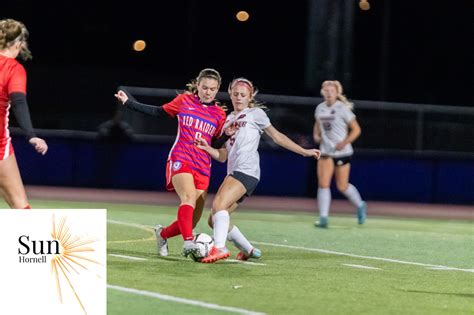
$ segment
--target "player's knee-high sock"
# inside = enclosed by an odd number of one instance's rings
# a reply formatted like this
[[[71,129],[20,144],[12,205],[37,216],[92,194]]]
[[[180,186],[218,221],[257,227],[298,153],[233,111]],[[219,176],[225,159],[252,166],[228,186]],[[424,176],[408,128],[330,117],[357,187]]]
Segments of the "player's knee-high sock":
[[[229,212],[226,210],[220,210],[213,215],[214,229],[214,239],[215,245],[217,248],[221,248],[225,247],[225,244],[227,236],[230,223],[230,219]]]
[[[363,201],[361,198],[360,194],[357,189],[356,187],[349,183],[348,188],[344,191],[342,192],[346,197],[354,206],[359,207],[362,205]]]
[[[234,225],[231,231],[229,231],[227,238],[228,240],[233,242],[236,247],[245,252],[248,254],[250,254],[253,248],[254,248],[244,235],[242,233],[236,225]]]
[[[330,188],[318,188],[317,198],[320,215],[322,217],[328,217],[331,200],[331,193]]]
[[[192,227],[193,229],[193,215],[194,209],[191,205],[185,204],[184,204],[179,207],[177,217],[178,217],[178,221],[179,229],[181,232],[182,236],[185,241],[191,241],[193,238]]]
[[[176,220],[168,226],[162,229],[161,233],[159,234],[165,239],[167,239],[178,235],[181,234],[179,227],[178,221]]]

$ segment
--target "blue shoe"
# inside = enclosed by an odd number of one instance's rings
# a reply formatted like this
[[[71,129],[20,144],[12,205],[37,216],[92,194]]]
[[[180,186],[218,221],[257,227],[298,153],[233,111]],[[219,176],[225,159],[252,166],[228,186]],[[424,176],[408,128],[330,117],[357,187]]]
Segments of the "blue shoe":
[[[367,206],[366,202],[363,202],[359,208],[358,206],[357,212],[358,224],[364,224],[366,219]]]
[[[327,228],[328,226],[328,217],[320,217],[319,221],[317,221],[315,222],[315,226],[321,228]]]

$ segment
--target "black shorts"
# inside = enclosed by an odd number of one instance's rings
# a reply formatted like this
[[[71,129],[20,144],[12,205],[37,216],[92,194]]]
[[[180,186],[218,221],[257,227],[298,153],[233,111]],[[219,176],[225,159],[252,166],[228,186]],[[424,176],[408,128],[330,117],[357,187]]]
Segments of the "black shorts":
[[[246,192],[237,202],[237,203],[241,203],[246,197],[251,196],[254,191],[258,185],[259,181],[258,179],[254,177],[241,172],[235,171],[234,172],[234,173],[230,175],[242,183],[246,190]]]
[[[333,161],[335,166],[342,166],[351,162],[352,155],[348,155],[350,156],[333,157],[327,156],[322,156],[328,158],[332,158]]]

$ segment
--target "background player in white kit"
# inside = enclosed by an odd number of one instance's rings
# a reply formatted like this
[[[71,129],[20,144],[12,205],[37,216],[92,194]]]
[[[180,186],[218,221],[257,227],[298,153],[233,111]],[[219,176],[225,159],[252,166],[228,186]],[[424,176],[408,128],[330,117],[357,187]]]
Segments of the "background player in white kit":
[[[350,161],[353,154],[353,149],[351,143],[357,139],[361,133],[361,129],[352,110],[353,104],[349,102],[343,94],[343,88],[339,81],[324,81],[322,85],[321,93],[325,101],[317,106],[315,112],[315,123],[313,133],[314,142],[320,143],[321,158],[318,162],[317,170],[318,178],[318,190],[317,197],[320,216],[319,222],[316,222],[316,226],[324,228],[328,227],[328,217],[331,200],[331,196],[330,185],[333,174],[335,174],[336,184],[339,191],[347,197],[349,201],[357,207],[358,224],[364,224],[366,216],[366,204],[362,199],[356,187],[349,183],[350,165]]]
[[[227,118],[224,126],[226,133],[233,134],[226,142],[225,148],[216,149],[209,146],[205,140],[195,140],[198,147],[206,151],[215,159],[222,162],[228,159],[227,168],[227,174],[213,201],[212,212],[212,218],[209,223],[213,225],[215,246],[207,257],[202,260],[203,263],[211,263],[230,256],[229,250],[225,246],[226,239],[231,240],[241,250],[236,259],[245,260],[251,257],[260,258],[260,251],[252,246],[245,237],[235,225],[231,226],[229,214],[233,212],[237,206],[246,196],[250,196],[256,187],[260,179],[260,167],[258,147],[263,130],[275,143],[289,150],[307,157],[319,158],[321,152],[316,149],[304,149],[272,126],[269,118],[254,99],[257,92],[251,82],[244,78],[233,79],[229,87],[229,92],[234,110]]]

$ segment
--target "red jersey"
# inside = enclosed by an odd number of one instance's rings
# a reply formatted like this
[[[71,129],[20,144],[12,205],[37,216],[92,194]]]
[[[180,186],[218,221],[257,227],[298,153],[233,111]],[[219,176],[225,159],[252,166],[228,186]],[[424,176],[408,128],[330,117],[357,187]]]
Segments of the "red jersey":
[[[177,137],[168,157],[169,161],[184,163],[194,171],[206,177],[210,177],[211,158],[209,154],[197,148],[194,144],[194,139],[198,137],[205,139],[210,144],[213,137],[220,136],[226,117],[225,112],[218,105],[206,105],[200,102],[197,96],[190,94],[180,94],[172,101],[164,105],[163,108],[169,115],[178,119],[178,130]]]
[[[24,68],[16,59],[10,58],[0,54],[0,160],[7,158],[12,153],[11,140],[9,129],[9,112],[10,106],[9,99],[9,95],[14,92],[21,92],[26,94],[26,72]]]

